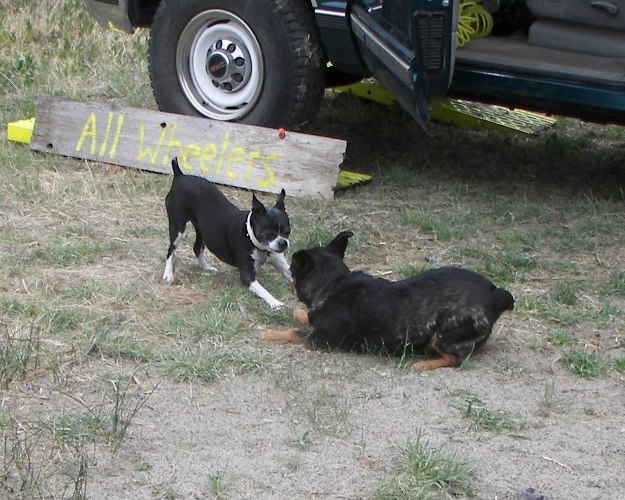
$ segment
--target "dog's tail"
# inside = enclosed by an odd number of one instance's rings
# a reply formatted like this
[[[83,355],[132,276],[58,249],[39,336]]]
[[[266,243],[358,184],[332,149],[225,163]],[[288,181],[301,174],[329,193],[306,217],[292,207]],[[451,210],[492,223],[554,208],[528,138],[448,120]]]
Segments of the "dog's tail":
[[[177,157],[174,157],[171,162],[174,177],[180,176],[184,175],[179,166]]]

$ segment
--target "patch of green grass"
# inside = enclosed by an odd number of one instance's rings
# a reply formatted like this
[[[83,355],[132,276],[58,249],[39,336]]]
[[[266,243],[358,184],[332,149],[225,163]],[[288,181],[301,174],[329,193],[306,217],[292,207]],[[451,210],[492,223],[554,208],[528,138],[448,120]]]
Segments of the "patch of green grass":
[[[41,333],[39,329],[33,325],[13,331],[10,330],[7,325],[3,325],[0,329],[0,388],[7,389],[12,381],[17,378],[24,378],[29,371],[37,369],[39,365],[40,353],[41,349],[40,344],[40,337]]]
[[[19,54],[11,61],[3,62],[2,66],[4,67],[6,76],[5,80],[10,80],[13,84],[18,86],[29,87],[34,83],[37,72],[37,61],[33,54],[29,52]]]
[[[540,302],[538,299],[530,297],[521,297],[515,298],[514,312],[517,314],[522,313],[536,313],[540,306]]]
[[[498,238],[504,243],[507,248],[516,248],[523,252],[535,251],[537,240],[525,231],[517,230],[506,230],[498,233]]]
[[[93,264],[99,261],[104,253],[104,248],[100,243],[93,241],[66,241],[57,245],[52,245],[35,251],[33,255],[34,259],[41,265],[49,265],[57,267],[79,266],[84,265]]]
[[[96,353],[100,356],[106,356],[116,361],[127,360],[146,363],[153,362],[159,358],[159,355],[155,348],[144,340],[130,336],[126,331],[118,334],[108,334],[102,335],[92,341],[88,350],[89,355]]]
[[[338,233],[338,231],[324,223],[315,224],[311,226],[303,222],[302,226],[305,228],[304,231],[296,231],[291,238],[291,247],[293,251],[327,245]]]
[[[33,318],[38,314],[39,308],[35,306],[31,305],[27,305],[15,297],[4,297],[0,302],[0,313],[11,315],[18,315],[25,318]]]
[[[593,251],[596,244],[594,238],[587,234],[571,233],[562,234],[562,231],[555,229],[544,229],[541,240],[546,240],[552,251],[559,255],[568,255],[582,251]]]
[[[467,259],[472,259],[480,262],[484,260],[489,256],[489,252],[478,245],[475,244],[461,243],[454,246],[452,250],[452,254],[456,260]]]
[[[524,423],[519,422],[506,412],[500,411],[494,411],[485,407],[482,401],[475,397],[470,397],[466,399],[466,407],[462,410],[464,417],[472,421],[476,430],[481,431],[499,432],[510,431],[518,431],[524,428]]]
[[[263,302],[257,299],[255,313],[261,321],[267,324],[283,325],[293,323],[292,312],[287,306],[279,309],[271,309]],[[279,293],[272,292],[273,295],[281,300],[287,300],[287,297]]]
[[[612,303],[603,303],[599,309],[594,309],[586,310],[584,316],[587,320],[593,321],[602,326],[613,324],[621,318],[623,317],[623,310]]]
[[[222,472],[218,472],[214,473],[208,473],[208,479],[209,485],[212,496],[215,500],[219,500],[224,499],[228,497],[228,486],[225,474]]]
[[[607,204],[601,203],[601,209],[596,208],[599,206],[592,204],[587,205],[590,209],[588,214],[580,216],[574,228],[575,234],[580,235],[584,235],[588,238],[591,238],[593,242],[597,242],[623,234],[622,228],[615,227],[614,213],[605,214],[605,208],[613,209],[612,204]]]
[[[526,198],[519,201],[510,206],[507,212],[512,221],[516,224],[523,223],[530,223],[534,224],[539,223],[549,223],[553,221],[554,215],[544,204]]]
[[[105,435],[105,422],[102,416],[92,413],[87,412],[83,413],[66,413],[60,416],[54,416],[48,419],[45,425],[58,441],[64,444],[74,445],[87,442],[94,443],[97,437]]]
[[[10,430],[14,428],[14,422],[10,414],[5,408],[0,411],[0,431],[5,432]]]
[[[69,395],[84,411],[80,413],[66,414],[51,418],[47,424],[55,436],[65,441],[82,442],[86,440],[95,442],[96,438],[104,438],[107,443],[111,445],[113,452],[121,446],[131,422],[142,407],[146,404],[156,387],[147,392],[135,382],[135,376],[119,375],[105,384],[102,404],[93,405],[85,403],[82,399]]]
[[[558,330],[547,333],[547,341],[556,346],[571,346],[577,343],[576,339],[569,333],[565,331],[559,330]]]
[[[457,239],[464,239],[467,235],[477,233],[480,227],[479,220],[474,214],[464,210],[456,210],[448,212],[441,212],[433,213],[428,210],[416,210],[412,209],[400,212],[400,220],[403,225],[414,228],[424,233],[433,235],[438,239],[442,241],[449,241]]]
[[[14,298],[3,300],[0,304],[0,310],[8,315],[30,320],[40,328],[53,333],[60,333],[74,330],[83,325],[86,318],[83,312],[69,306],[64,308],[52,307],[41,305],[27,305]]]
[[[58,296],[61,300],[68,301],[75,303],[82,303],[91,301],[101,292],[101,288],[97,282],[92,282],[87,284],[64,285],[61,289],[57,290]]]
[[[167,235],[166,228],[162,225],[157,226],[143,225],[138,225],[136,226],[132,225],[123,229],[122,236],[130,238],[145,238],[154,239],[159,238],[166,242],[168,237]],[[162,255],[165,255],[164,251]]]
[[[608,371],[609,365],[603,356],[599,351],[591,351],[583,349],[573,348],[567,354],[565,360],[567,367],[571,372],[582,377],[591,379],[596,378],[604,374]]]
[[[172,379],[183,382],[191,382],[195,381],[208,382],[236,373],[257,373],[269,370],[277,363],[275,356],[265,351],[252,348],[223,347],[212,346],[192,348],[182,345],[165,352],[161,352],[156,362],[156,366]]]
[[[135,278],[127,281],[115,283],[113,286],[104,284],[100,279],[87,279],[84,281],[76,281],[66,282],[52,288],[51,293],[57,302],[85,306],[110,301],[119,305],[124,302],[136,301],[140,292],[141,284],[139,279]]]
[[[406,263],[401,263],[397,266],[396,271],[402,278],[406,278],[410,277],[415,276],[431,268],[431,266],[426,263],[420,264],[416,264],[412,262],[404,262]]]
[[[0,24],[0,33],[11,33],[3,37],[8,41],[2,55],[7,57],[0,68],[4,76],[0,82],[0,88],[15,94],[23,94],[32,89],[48,89],[46,93],[53,94],[63,91],[63,95],[79,92],[71,86],[79,82],[85,84],[81,96],[88,96],[87,83],[90,79],[92,89],[109,90],[112,97],[119,96],[130,90],[129,82],[132,78],[122,78],[117,86],[105,87],[108,79],[98,80],[92,65],[85,67],[84,61],[100,61],[101,55],[93,38],[95,32],[101,38],[107,38],[107,49],[112,53],[107,66],[120,69],[131,59],[140,58],[141,52],[134,54],[128,49],[140,40],[145,44],[145,36],[140,36],[135,39],[116,36],[112,33],[98,33],[94,20],[87,14],[84,4],[79,0],[65,0],[48,5],[44,12],[34,11],[34,6],[24,5],[13,7],[10,21],[5,15]]]
[[[84,324],[85,318],[82,312],[70,308],[65,309],[48,309],[43,316],[42,321],[51,332],[56,333],[67,332],[75,330]]]
[[[19,492],[19,498],[42,498],[46,496],[46,476],[42,466],[37,458],[40,450],[50,443],[44,439],[38,429],[32,430],[30,426],[25,427],[15,420],[9,415],[7,419],[7,426],[3,428],[3,467],[2,471],[3,479],[1,487],[8,499],[11,492]]]
[[[313,444],[313,440],[309,431],[305,431],[303,435],[296,438],[290,439],[290,445],[296,448],[303,450],[309,449]]]
[[[164,488],[155,488],[152,492],[153,496],[160,499],[165,500],[175,500],[179,498],[179,496],[176,492],[175,486],[169,485]]]
[[[136,382],[134,376],[120,376],[115,379],[110,381],[109,392],[109,397],[111,401],[109,413],[109,430],[107,434],[109,442],[112,444],[113,452],[121,446],[131,422],[139,411],[147,402],[157,386],[147,392],[140,386]]]
[[[328,387],[322,387],[317,389],[312,397],[306,399],[303,403],[300,409],[314,431],[319,432],[325,435],[338,437],[347,435],[352,431],[349,425],[350,411],[350,403],[346,397],[341,393],[333,390]]]
[[[548,343],[546,338],[542,336],[538,335],[535,335],[531,340],[530,344],[530,348],[535,351],[541,353],[547,349],[548,347]]]
[[[385,165],[383,171],[380,176],[379,182],[391,185],[398,185],[410,188],[417,188],[423,185],[424,181],[423,177],[418,170],[410,167],[398,166],[396,164],[391,167],[389,165]]]
[[[573,306],[577,303],[578,299],[579,291],[578,287],[568,282],[556,282],[551,289],[551,298],[558,303],[566,305]]]
[[[235,315],[231,314],[224,314],[224,310],[215,307],[207,308],[203,305],[185,309],[168,317],[164,322],[160,323],[156,331],[167,337],[186,338],[198,341],[220,343],[225,340],[232,338],[242,331],[242,325]],[[233,312],[228,310],[231,306],[227,306],[226,311]],[[223,298],[217,300],[223,302]]]
[[[612,272],[602,287],[602,291],[604,295],[609,296],[625,297],[625,270],[617,270]]]
[[[561,325],[573,325],[578,323],[584,316],[584,311],[580,308],[570,308],[548,301],[540,300],[536,300],[527,305],[533,308],[532,310],[538,317],[550,320]]]
[[[419,434],[415,441],[399,447],[401,462],[394,473],[393,477],[378,487],[374,494],[375,498],[381,500],[402,500],[417,499],[421,500],[452,499],[462,495],[473,496],[471,489],[474,475],[474,466],[461,461],[455,454],[448,457],[444,455],[438,450],[434,450],[424,438]]]
[[[570,137],[565,134],[561,134],[555,131],[547,135],[541,150],[543,154],[544,154],[554,162],[566,155],[571,153],[569,151],[575,151],[582,147],[581,141],[577,144],[577,138]]]
[[[499,366],[498,371],[505,374],[514,376],[518,376],[522,375],[525,371],[523,367],[515,363],[505,364]]]
[[[222,287],[219,294],[213,298],[213,306],[215,310],[219,311],[223,314],[232,313],[236,311],[240,311],[246,304],[246,299],[252,298],[246,296],[245,289],[237,282]],[[202,282],[207,281],[209,286],[214,286],[213,281],[214,275],[204,273],[202,276]]]
[[[613,361],[613,365],[615,370],[621,373],[625,373],[625,356],[617,358]]]
[[[534,270],[538,267],[538,263],[534,257],[525,255],[511,254],[494,254],[490,255],[485,265],[485,270],[488,276],[494,281],[498,283],[513,283],[520,277],[529,272]]]
[[[554,409],[557,405],[557,400],[554,381],[550,379],[545,385],[543,396],[539,403],[542,410],[543,417],[549,415]]]

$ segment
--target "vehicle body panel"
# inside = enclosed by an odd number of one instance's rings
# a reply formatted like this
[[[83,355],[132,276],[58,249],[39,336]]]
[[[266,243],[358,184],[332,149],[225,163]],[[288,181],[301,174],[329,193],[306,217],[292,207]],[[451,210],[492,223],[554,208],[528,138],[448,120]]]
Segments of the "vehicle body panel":
[[[522,35],[494,35],[472,41],[465,47],[457,49],[455,44],[461,0],[311,0],[310,5],[314,12],[324,51],[330,64],[328,84],[332,85],[373,75],[419,123],[425,126],[428,120],[428,106],[432,101],[448,95],[497,104],[577,117],[602,122],[625,123],[625,57],[609,55],[607,43],[622,39],[625,54],[625,19],[614,20],[617,9],[610,10],[606,19],[606,54],[595,55],[573,50],[541,46],[531,42],[531,27]],[[85,0],[90,12],[102,25],[128,32],[139,26],[149,26],[160,0]],[[601,51],[601,28],[597,26],[604,14],[598,13],[591,27],[579,25],[583,35],[586,29],[599,39],[597,50]],[[499,0],[498,6],[516,8],[521,0]],[[578,26],[565,20],[560,23],[576,37]],[[622,3],[625,11],[625,0],[612,0]],[[543,21],[534,16],[532,21]]]

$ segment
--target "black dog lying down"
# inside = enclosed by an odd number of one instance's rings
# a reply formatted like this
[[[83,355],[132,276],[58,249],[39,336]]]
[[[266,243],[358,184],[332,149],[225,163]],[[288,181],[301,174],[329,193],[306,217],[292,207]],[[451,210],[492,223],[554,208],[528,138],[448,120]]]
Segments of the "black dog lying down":
[[[455,267],[445,267],[426,271],[414,277],[395,282],[349,270],[343,261],[348,239],[353,233],[346,231],[338,234],[328,246],[297,251],[292,258],[291,271],[297,296],[309,309],[308,313],[300,308],[294,311],[294,319],[311,327],[309,332],[293,328],[281,331],[269,331],[261,334],[262,339],[302,344],[309,348],[363,352],[383,350],[395,355],[426,353],[434,358],[416,363],[415,368],[420,371],[459,366],[466,357],[486,342],[496,321],[504,311],[513,309],[514,301],[512,295],[475,272]]]

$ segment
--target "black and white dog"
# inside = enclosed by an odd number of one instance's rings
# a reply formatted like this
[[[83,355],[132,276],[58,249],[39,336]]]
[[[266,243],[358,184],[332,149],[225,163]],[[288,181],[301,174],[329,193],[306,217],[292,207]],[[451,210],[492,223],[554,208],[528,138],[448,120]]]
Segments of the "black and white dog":
[[[173,265],[174,253],[180,242],[188,220],[195,227],[196,237],[193,249],[201,268],[211,272],[217,270],[208,265],[203,251],[205,247],[220,260],[238,268],[243,285],[262,299],[273,309],[280,308],[284,304],[271,295],[256,279],[256,271],[266,262],[270,263],[284,275],[287,280],[292,281],[290,270],[284,254],[289,245],[290,223],[284,206],[285,190],[281,191],[274,207],[267,209],[253,194],[251,211],[241,210],[233,204],[208,180],[194,175],[186,175],[181,171],[176,157],[171,162],[174,176],[171,188],[165,201],[169,222],[170,244],[168,248],[163,280],[170,282],[174,279]]]

